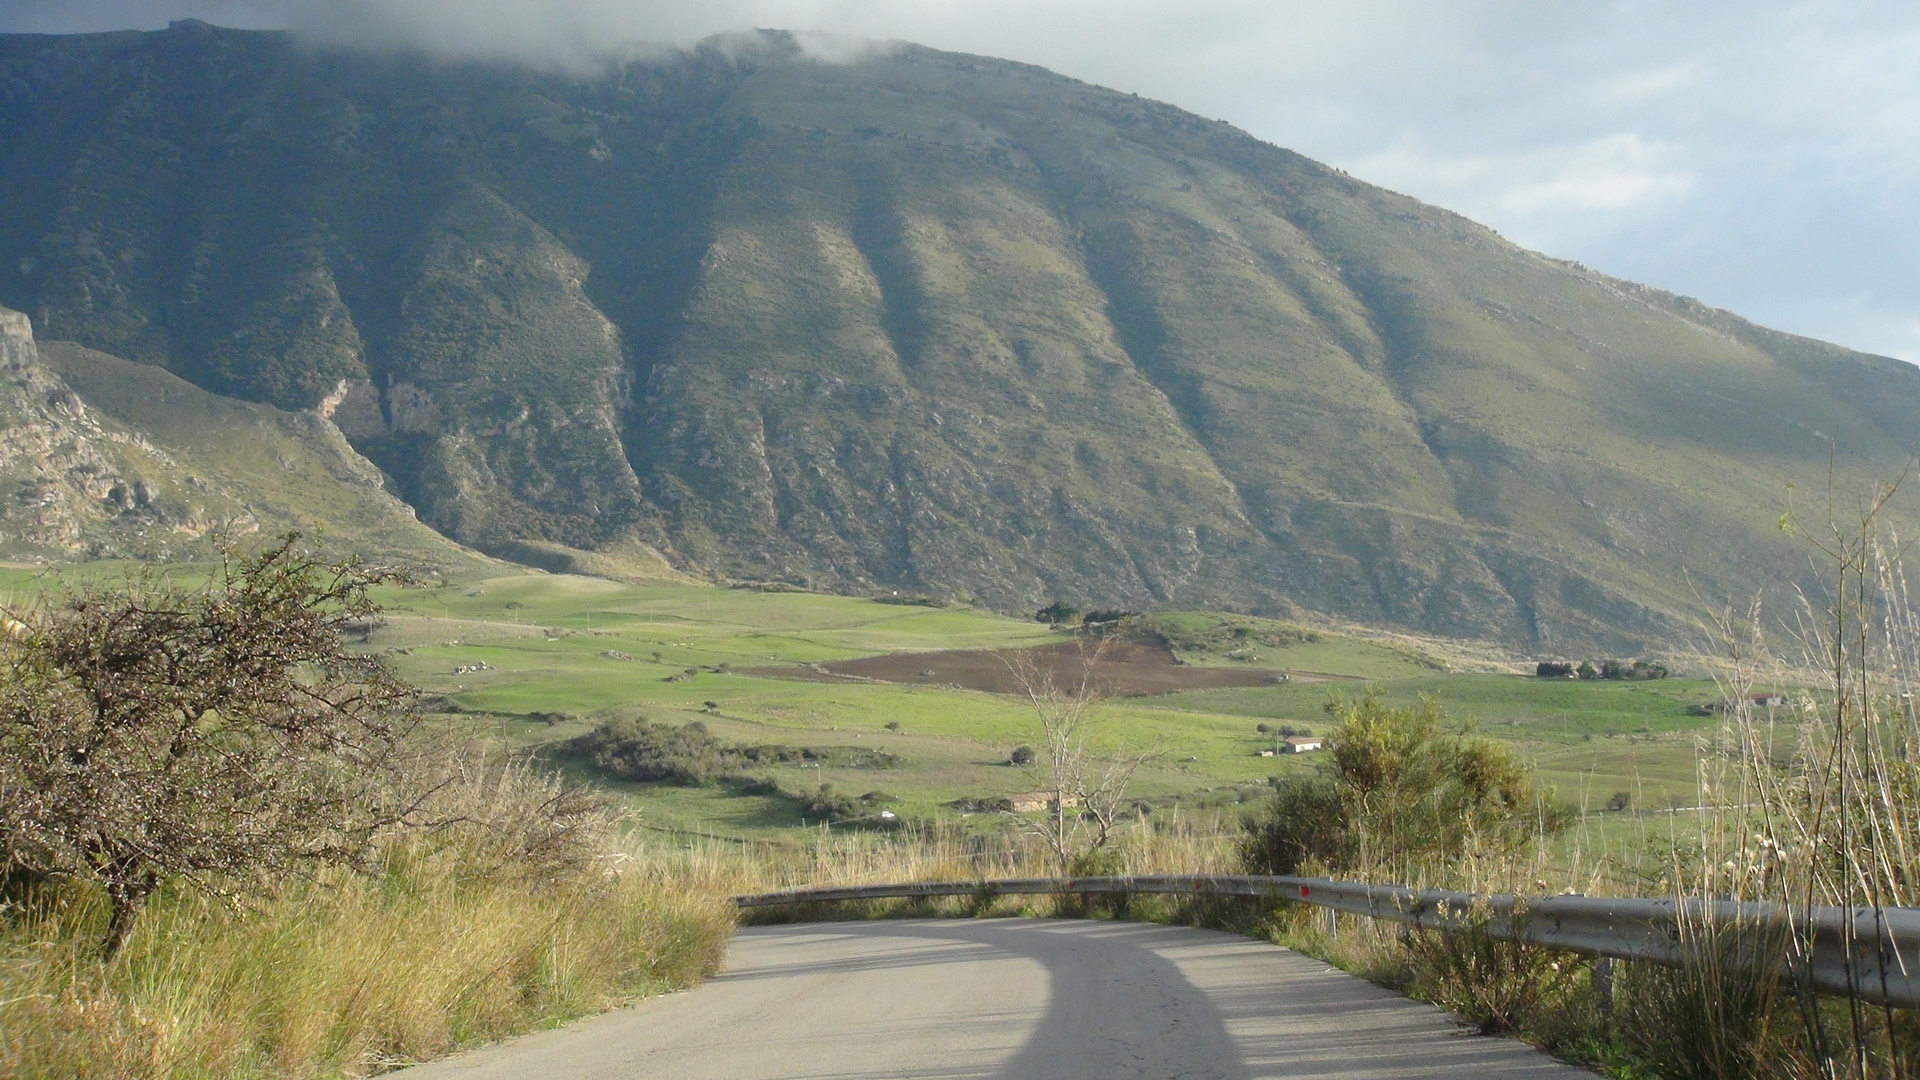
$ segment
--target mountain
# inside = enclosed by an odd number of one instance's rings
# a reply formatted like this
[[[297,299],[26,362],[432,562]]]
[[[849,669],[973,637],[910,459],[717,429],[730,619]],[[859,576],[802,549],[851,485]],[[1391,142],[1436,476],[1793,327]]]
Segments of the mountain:
[[[169,371],[211,392],[325,416],[430,525],[456,540],[504,557],[617,558],[827,589],[962,593],[1009,611],[1061,597],[1087,604],[1313,613],[1548,652],[1633,651],[1686,638],[1706,601],[1806,580],[1805,551],[1777,530],[1789,488],[1855,490],[1914,458],[1920,370],[1755,326],[1732,315],[1518,248],[1488,229],[1180,110],[1009,62],[900,45],[837,64],[809,60],[786,35],[768,32],[574,75],[315,48],[290,37],[187,23],[162,32],[0,39],[0,302],[33,314],[44,335]]]
[[[133,363],[67,343],[36,344],[26,315],[0,308],[0,552],[16,558],[206,558],[253,538],[296,530],[323,548],[439,571],[471,569],[485,562],[418,523],[411,509],[386,492],[380,472],[351,448],[335,427],[313,413],[293,413],[208,393],[158,368]]]

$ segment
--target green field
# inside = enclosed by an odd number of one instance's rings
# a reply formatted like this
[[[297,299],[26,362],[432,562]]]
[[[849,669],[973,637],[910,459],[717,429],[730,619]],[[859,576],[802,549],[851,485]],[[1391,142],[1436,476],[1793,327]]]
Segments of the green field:
[[[790,791],[812,790],[823,782],[852,795],[877,790],[896,797],[903,816],[951,816],[953,800],[1030,792],[1039,780],[1033,771],[1005,764],[1012,748],[1038,738],[1032,711],[1012,697],[940,686],[804,681],[810,665],[892,651],[1011,649],[1063,640],[1046,626],[964,607],[931,608],[820,594],[690,586],[642,586],[576,576],[518,573],[433,587],[381,590],[387,613],[364,647],[387,654],[404,677],[450,703],[462,725],[512,748],[549,747],[618,715],[676,724],[699,719],[722,738],[743,744],[878,748],[900,759],[892,768],[782,765],[759,770]],[[1328,633],[1282,645],[1254,645],[1251,662],[1297,673],[1290,684],[1111,699],[1100,707],[1106,741],[1161,752],[1138,776],[1134,793],[1162,805],[1221,806],[1255,798],[1269,776],[1312,766],[1313,757],[1263,757],[1258,724],[1322,725],[1330,696],[1363,694],[1370,685],[1396,703],[1430,695],[1457,721],[1522,747],[1563,800],[1597,809],[1616,791],[1630,791],[1634,806],[1652,811],[1693,802],[1695,738],[1714,723],[1687,710],[1718,695],[1711,681],[1678,678],[1644,683],[1549,681],[1516,675],[1438,672],[1422,654]],[[769,837],[802,822],[789,800],[704,788],[609,783],[633,806],[642,825],[745,837]],[[44,571],[0,568],[0,590],[21,597],[44,587]],[[63,572],[67,580],[112,579],[125,564],[90,564]],[[1187,626],[1255,622],[1237,616],[1165,616]],[[1188,664],[1238,663],[1197,647],[1180,653]]]
[[[1711,680],[1675,678],[1650,682],[1588,682],[1538,679],[1524,676],[1470,673],[1371,679],[1390,702],[1407,705],[1423,694],[1434,698],[1450,716],[1488,734],[1519,745],[1537,762],[1544,780],[1556,788],[1561,799],[1596,807],[1618,791],[1630,791],[1635,805],[1653,808],[1691,803],[1695,789],[1695,741],[1714,721],[1688,713],[1688,707],[1717,699],[1721,692]],[[1361,687],[1299,684],[1284,687],[1186,692],[1157,699],[1160,706],[1212,716],[1235,715],[1269,721],[1310,722],[1321,714],[1330,692],[1361,693]]]
[[[1035,774],[1004,764],[1011,749],[1037,736],[1031,712],[1014,698],[954,688],[772,678],[765,672],[891,651],[1017,648],[1061,639],[1041,625],[965,608],[927,608],[808,593],[619,584],[590,578],[528,574],[388,594],[388,622],[370,636],[369,647],[389,651],[402,673],[430,692],[443,694],[490,735],[521,748],[560,742],[615,714],[677,724],[699,718],[720,737],[741,743],[880,748],[901,759],[893,768],[780,767],[764,770],[790,791],[829,783],[847,792],[885,791],[911,815],[949,814],[952,800],[1031,790]],[[1255,649],[1258,665],[1322,674],[1271,687],[1197,691],[1111,700],[1101,707],[1108,740],[1162,751],[1135,784],[1140,797],[1192,806],[1251,798],[1268,777],[1314,760],[1259,756],[1271,741],[1255,729],[1262,722],[1316,725],[1331,694],[1360,694],[1371,684],[1396,702],[1430,694],[1456,719],[1525,748],[1563,799],[1597,807],[1616,791],[1632,791],[1635,805],[1654,809],[1692,801],[1695,735],[1712,723],[1686,710],[1718,695],[1711,681],[1677,679],[1640,683],[1546,681],[1514,675],[1439,673],[1421,656],[1367,641],[1320,633],[1315,640]],[[800,822],[783,801],[706,789],[629,785],[622,788],[645,821],[748,837]],[[1234,663],[1219,656],[1182,652],[1188,663]]]

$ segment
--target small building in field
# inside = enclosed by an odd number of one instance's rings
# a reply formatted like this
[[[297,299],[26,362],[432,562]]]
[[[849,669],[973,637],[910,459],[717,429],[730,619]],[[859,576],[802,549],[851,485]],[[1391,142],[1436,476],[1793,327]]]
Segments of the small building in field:
[[[1324,742],[1322,738],[1313,736],[1295,736],[1285,738],[1281,745],[1283,752],[1294,754],[1318,751],[1324,749]]]

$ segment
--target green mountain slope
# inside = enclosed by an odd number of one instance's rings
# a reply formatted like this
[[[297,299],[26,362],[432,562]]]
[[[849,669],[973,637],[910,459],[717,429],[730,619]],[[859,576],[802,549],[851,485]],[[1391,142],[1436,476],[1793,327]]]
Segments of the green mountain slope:
[[[182,24],[159,34],[0,38],[0,301],[32,312],[49,334],[168,369],[210,390],[327,414],[435,529],[493,553],[615,551],[688,568],[844,590],[964,591],[1008,610],[1062,596],[1085,603],[1323,611],[1345,619],[1547,650],[1630,650],[1687,636],[1704,597],[1740,596],[1805,575],[1801,551],[1775,528],[1789,486],[1822,487],[1831,455],[1843,491],[1900,471],[1915,453],[1920,370],[1755,327],[1731,315],[1518,249],[1485,228],[1175,109],[1006,62],[902,46],[846,64],[813,63],[777,33],[578,77],[309,49],[285,37]]]
[[[475,570],[487,562],[421,525],[407,506],[382,489],[383,477],[325,419],[214,395],[153,366],[136,364],[65,342],[35,343],[26,316],[0,308],[0,548],[5,555],[47,558],[203,558],[262,537],[295,529],[321,547],[438,570]]]

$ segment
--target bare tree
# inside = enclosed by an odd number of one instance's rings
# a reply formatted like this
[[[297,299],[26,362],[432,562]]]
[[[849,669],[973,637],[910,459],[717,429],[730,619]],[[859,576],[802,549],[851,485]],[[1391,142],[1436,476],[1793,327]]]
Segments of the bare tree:
[[[260,877],[322,862],[355,863],[367,849],[372,833],[404,812],[397,783],[408,719],[401,707],[413,692],[376,658],[345,651],[342,629],[377,612],[368,589],[395,575],[357,563],[329,564],[306,555],[291,535],[253,557],[227,561],[206,585],[187,589],[145,570],[115,588],[85,586],[11,614],[0,648],[0,871],[93,879],[111,901],[104,948],[117,951],[145,899],[166,879],[231,899]]]
[[[1112,754],[1097,754],[1091,746],[1099,726],[1093,708],[1106,694],[1099,675],[1107,645],[1106,639],[1076,638],[1078,672],[1065,673],[1035,658],[1033,650],[1000,654],[1020,693],[1028,700],[1041,727],[1041,753],[1046,807],[1035,828],[1050,850],[1061,873],[1067,873],[1089,852],[1105,849],[1114,836],[1126,806],[1127,791],[1138,768],[1157,755],[1153,752],[1128,754],[1123,742]]]

